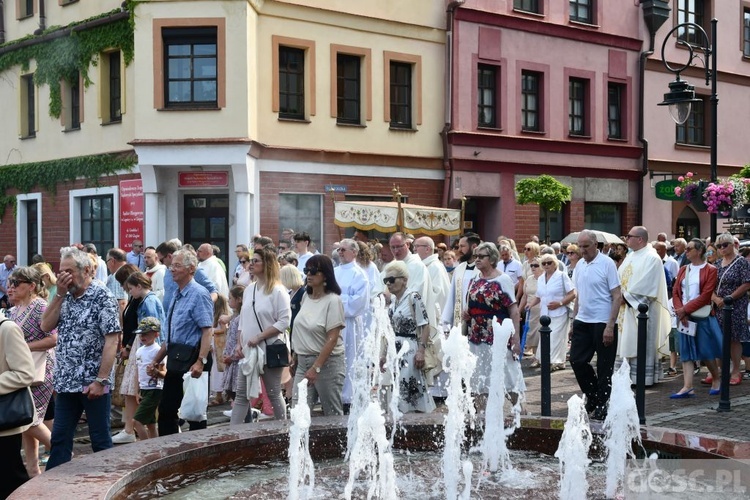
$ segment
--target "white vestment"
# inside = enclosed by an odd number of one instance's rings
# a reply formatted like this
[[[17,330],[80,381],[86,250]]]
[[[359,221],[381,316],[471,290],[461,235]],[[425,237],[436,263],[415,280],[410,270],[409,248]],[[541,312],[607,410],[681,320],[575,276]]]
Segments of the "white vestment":
[[[229,295],[229,290],[227,278],[224,268],[220,265],[216,256],[212,256],[198,264],[199,268],[203,269],[210,281],[216,286],[218,294],[228,298]]]
[[[166,270],[166,266],[158,262],[153,268],[147,268],[146,275],[151,279],[152,287],[151,289],[160,301],[163,301],[164,293],[164,278]]]
[[[460,326],[462,322],[461,315],[464,308],[469,284],[471,280],[477,273],[473,263],[469,266],[466,262],[462,262],[454,270],[448,295],[443,309],[441,322],[449,327]]]
[[[638,304],[645,303],[648,307],[646,359],[646,385],[651,385],[659,381],[662,374],[660,359],[662,354],[667,355],[669,349],[665,349],[671,327],[666,284],[663,262],[651,245],[647,244],[644,248],[629,253],[618,270],[623,300],[618,316],[619,338],[617,356],[628,360],[631,368],[631,379],[634,384],[637,366],[638,320]]]
[[[342,403],[351,405],[353,393],[352,378],[354,365],[360,353],[365,332],[364,326],[367,314],[370,307],[370,287],[368,278],[366,273],[355,261],[345,264],[341,264],[334,269],[336,281],[341,289],[341,299],[344,307],[345,325],[342,335],[344,341],[346,364],[346,375],[342,395]]]

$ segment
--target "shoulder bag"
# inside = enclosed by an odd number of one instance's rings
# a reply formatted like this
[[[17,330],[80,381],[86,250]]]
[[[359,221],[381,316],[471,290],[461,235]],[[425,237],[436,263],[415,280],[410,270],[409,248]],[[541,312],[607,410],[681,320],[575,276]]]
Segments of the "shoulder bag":
[[[690,321],[696,322],[703,319],[707,318],[711,313],[712,308],[712,304],[708,304],[701,307],[689,315]],[[689,296],[689,282],[690,268],[691,264],[687,264],[685,276],[686,290],[686,295]]]
[[[282,341],[277,343],[268,344],[267,340],[264,340],[266,347],[266,366],[269,368],[280,368],[289,366],[289,351],[286,344]],[[252,306],[255,317],[261,333],[263,332],[263,328],[259,320],[255,306],[255,299],[257,288],[257,283],[256,283],[253,290]]]
[[[167,371],[175,373],[186,373],[198,358],[200,347],[200,343],[194,346],[192,345],[171,342],[171,333],[173,329],[171,321],[176,303],[179,299],[179,295],[175,298],[170,310],[168,321],[169,328],[167,350]]]
[[[27,386],[4,395],[0,396],[0,431],[4,431],[24,426],[33,423],[35,412],[31,391]],[[0,326],[8,320],[0,321]]]
[[[442,343],[441,335],[439,332],[429,338],[425,348],[424,356],[425,356],[423,371],[427,372],[440,368],[437,372],[442,371],[442,355],[441,357]],[[416,306],[413,292],[410,292],[409,297],[413,318],[415,322],[417,321]],[[420,327],[417,327],[417,331],[414,331],[418,346],[421,342],[421,338],[418,331]],[[432,330],[428,323],[428,329]]]

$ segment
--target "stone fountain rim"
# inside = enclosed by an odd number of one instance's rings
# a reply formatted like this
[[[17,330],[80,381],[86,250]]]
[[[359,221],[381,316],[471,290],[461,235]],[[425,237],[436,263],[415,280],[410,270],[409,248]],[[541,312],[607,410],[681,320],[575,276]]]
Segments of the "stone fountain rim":
[[[59,498],[76,498],[76,500],[117,498],[131,482],[147,470],[178,461],[202,448],[211,448],[236,441],[259,440],[268,442],[281,435],[286,440],[291,421],[267,421],[262,423],[246,424],[236,427],[221,426],[133,443],[77,458],[37,477],[28,482],[11,495],[10,499],[40,498],[53,490]],[[723,437],[659,427],[642,426],[641,437],[645,442],[662,444],[709,454],[718,459],[732,458],[737,459],[750,458],[750,443]],[[561,432],[566,419],[556,417],[523,416],[520,429]],[[314,435],[332,431],[345,433],[347,417],[317,417],[312,420],[310,432]],[[402,420],[405,427],[443,426],[445,414],[433,413],[429,414],[406,414]],[[602,432],[602,423],[592,422],[592,431],[596,434]]]

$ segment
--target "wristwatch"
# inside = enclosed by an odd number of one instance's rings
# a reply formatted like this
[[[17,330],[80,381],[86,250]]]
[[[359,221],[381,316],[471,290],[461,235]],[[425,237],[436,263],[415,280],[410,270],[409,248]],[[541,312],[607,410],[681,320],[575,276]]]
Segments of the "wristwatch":
[[[202,364],[205,365],[208,363],[208,358],[206,357],[202,357],[201,360]]]
[[[95,380],[97,382],[103,386],[104,387],[110,386],[110,382],[108,378],[96,377]]]
[[[313,366],[314,369],[317,374],[319,374],[321,372],[321,368],[317,366]]]

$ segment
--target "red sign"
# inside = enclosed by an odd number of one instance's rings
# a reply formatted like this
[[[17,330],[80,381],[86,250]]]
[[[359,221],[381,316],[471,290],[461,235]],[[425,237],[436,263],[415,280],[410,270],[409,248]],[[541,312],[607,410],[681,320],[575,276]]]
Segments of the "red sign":
[[[139,240],[143,243],[144,231],[144,203],[142,182],[140,179],[120,181],[119,188],[120,232],[120,238],[119,243],[121,248],[127,249],[131,248],[133,241]]]
[[[229,173],[219,171],[201,172],[178,172],[178,186],[182,188],[187,187],[228,187]]]

